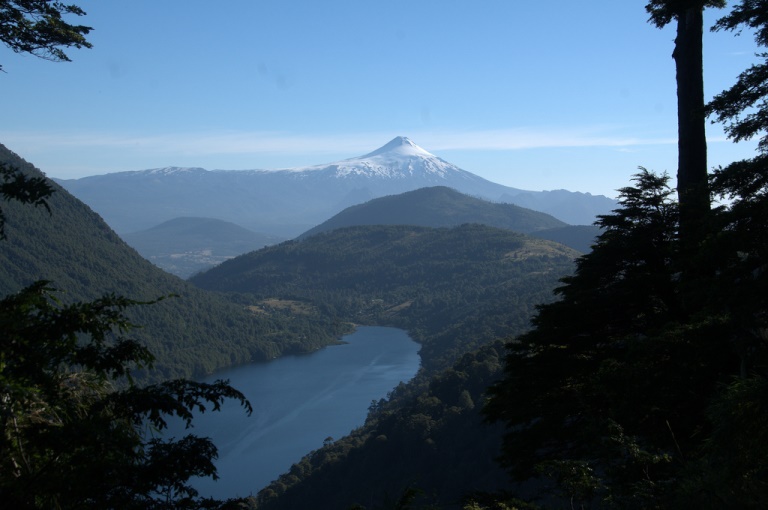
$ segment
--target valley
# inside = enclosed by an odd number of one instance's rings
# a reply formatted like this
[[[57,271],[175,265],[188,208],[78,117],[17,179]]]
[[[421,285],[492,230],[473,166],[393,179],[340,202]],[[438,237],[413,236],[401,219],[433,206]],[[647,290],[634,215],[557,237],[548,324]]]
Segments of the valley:
[[[226,7],[178,2],[0,1],[3,128],[0,156],[0,497],[3,507],[34,510],[331,510],[760,509],[768,507],[768,52],[768,0],[664,0],[601,3],[599,12],[574,2],[404,3],[361,2],[235,2]],[[68,63],[52,78],[47,61]]]
[[[421,367],[415,379],[392,389],[390,398],[377,401],[364,425],[348,437],[322,447],[322,453],[311,457],[313,464],[324,458],[339,460],[339,447],[353,458],[369,437],[398,436],[399,425],[389,431],[395,416],[409,417],[411,407],[426,398],[434,404],[416,413],[432,415],[437,424],[433,441],[459,427],[485,428],[478,414],[483,391],[500,368],[500,339],[525,331],[537,304],[553,299],[551,293],[559,278],[569,273],[579,252],[561,244],[516,233],[510,226],[533,232],[568,226],[547,215],[508,205],[496,205],[439,187],[423,190],[415,202],[440,204],[436,209],[412,213],[413,222],[428,225],[451,211],[466,211],[444,226],[365,224],[328,229],[298,240],[285,241],[231,258],[184,281],[152,266],[121,240],[103,222],[63,189],[57,190],[50,218],[43,210],[8,208],[10,242],[0,246],[5,268],[18,267],[18,272],[5,274],[6,292],[47,272],[75,298],[87,298],[115,288],[130,294],[141,288],[145,297],[171,292],[181,295],[148,307],[134,319],[143,326],[141,336],[157,357],[154,370],[146,373],[147,381],[182,374],[199,378],[227,367],[294,353],[310,352],[334,343],[354,325],[394,326],[406,331],[420,344]],[[473,455],[468,447],[466,461],[473,471],[433,472],[434,480],[466,477],[444,496],[449,499],[479,483],[479,478],[501,480],[501,472],[484,450]],[[294,494],[297,480],[281,478],[259,496],[260,504],[274,504],[277,494]],[[457,395],[447,388],[435,394],[434,385],[452,378],[458,369],[468,377]],[[390,487],[376,496],[383,499],[389,490],[404,490],[413,471],[394,472]],[[455,363],[467,363],[468,357],[484,359],[482,371],[453,368]],[[45,261],[36,272],[23,273],[23,260]],[[466,437],[486,436],[489,448],[498,435],[477,430]],[[492,217],[505,218],[499,227],[480,224]],[[6,157],[35,174],[36,170],[8,153]],[[26,247],[36,230],[46,233],[34,236],[34,249]],[[242,494],[262,490],[255,485]],[[228,308],[226,314],[211,304]],[[297,466],[310,461],[296,459]],[[328,509],[337,504],[329,498]],[[23,219],[24,228],[14,226]],[[421,451],[413,445],[404,448]]]

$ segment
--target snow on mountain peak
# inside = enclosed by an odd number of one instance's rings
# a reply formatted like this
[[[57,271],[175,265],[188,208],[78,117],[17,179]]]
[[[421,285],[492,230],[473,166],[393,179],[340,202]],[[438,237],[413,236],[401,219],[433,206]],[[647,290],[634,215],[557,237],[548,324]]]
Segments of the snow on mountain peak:
[[[342,161],[333,165],[334,172],[337,177],[361,176],[398,179],[418,175],[425,177],[429,176],[442,179],[450,172],[456,168],[420,147],[406,137],[398,136],[380,148],[363,156]]]
[[[361,159],[365,159],[377,156],[388,155],[411,156],[434,157],[432,154],[417,145],[408,138],[403,136],[397,136],[385,145],[374,151],[361,157]]]
[[[361,177],[393,179],[400,179],[414,177],[425,178],[436,183],[440,182],[452,173],[463,171],[418,146],[408,138],[399,135],[383,146],[368,154],[333,163],[308,167],[288,169],[294,173],[309,175],[306,173],[323,172],[330,173],[339,178]]]
[[[171,166],[167,167],[157,168],[146,170],[145,172],[150,174],[159,175],[169,175],[189,173],[195,173],[206,172],[206,170],[202,168],[198,167],[178,167]]]

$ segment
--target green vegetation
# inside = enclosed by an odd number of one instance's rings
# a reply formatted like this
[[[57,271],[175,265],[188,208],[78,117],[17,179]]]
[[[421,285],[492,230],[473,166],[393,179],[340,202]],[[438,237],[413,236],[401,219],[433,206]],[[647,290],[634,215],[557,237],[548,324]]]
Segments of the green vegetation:
[[[363,225],[413,225],[435,227],[449,227],[469,223],[477,223],[524,233],[566,226],[563,222],[547,214],[510,204],[490,202],[464,194],[444,186],[435,186],[371,200],[348,208],[303,234],[300,239],[322,232],[345,227]]]
[[[571,272],[577,252],[561,245],[501,229],[475,224],[448,228],[433,228],[410,226],[357,226],[321,233],[301,241],[288,242],[243,255],[193,278],[192,282],[208,289],[236,291],[234,298],[268,307],[310,305],[343,321],[402,327],[421,343],[422,368],[414,380],[395,389],[388,399],[372,403],[366,425],[344,438],[308,455],[259,495],[259,504],[267,508],[345,508],[354,503],[379,504],[398,497],[413,484],[424,493],[413,497],[414,502],[431,501],[442,505],[457,501],[469,490],[502,488],[506,477],[494,460],[503,428],[486,426],[480,413],[485,389],[500,376],[504,351],[500,338],[525,332],[537,304],[551,299],[551,290],[560,277]]]
[[[287,311],[275,309],[268,314],[255,314],[242,305],[233,303],[198,288],[162,271],[142,258],[126,244],[90,209],[50,180],[32,181],[46,183],[55,191],[47,200],[51,212],[11,201],[3,206],[7,222],[4,229],[9,241],[0,243],[0,293],[14,293],[40,279],[49,280],[56,289],[66,289],[56,296],[66,303],[96,299],[106,293],[114,293],[142,301],[173,295],[151,307],[141,307],[125,311],[132,322],[143,326],[133,333],[156,357],[155,368],[152,372],[136,374],[141,379],[156,381],[179,377],[199,377],[221,368],[257,360],[268,360],[288,352],[310,352],[333,342],[349,328],[317,314],[295,317]],[[21,169],[28,179],[45,179],[42,173],[0,144],[0,162]]]
[[[211,440],[189,434],[180,439],[162,437],[168,417],[178,416],[190,427],[194,411],[218,410],[225,399],[236,399],[251,413],[251,405],[242,394],[223,381],[207,384],[178,379],[141,387],[135,385],[132,371],[150,367],[155,357],[137,340],[125,336],[133,327],[123,311],[142,303],[109,293],[93,301],[64,304],[56,298],[48,281],[40,280],[0,300],[0,497],[4,505],[21,509],[50,508],[236,508],[240,504],[234,500],[225,503],[211,499],[201,499],[187,481],[194,476],[217,476],[213,460],[218,454]],[[44,178],[26,174],[21,170],[0,162],[3,182],[0,186],[0,196],[11,204],[43,207],[49,211],[54,190]],[[8,210],[1,210],[0,225],[4,238]]]
[[[54,214],[13,203],[3,207],[7,250],[0,281],[15,294],[0,301],[2,416],[0,496],[19,507],[201,507],[220,503],[199,501],[185,482],[192,474],[212,475],[213,445],[193,437],[171,445],[142,434],[143,418],[163,429],[162,413],[183,416],[203,403],[243,397],[224,383],[211,387],[178,380],[137,388],[128,376],[152,361],[145,344],[123,336],[131,324],[122,311],[139,303],[108,293],[116,289],[150,301],[171,291],[184,296],[139,308],[154,309],[185,300],[184,311],[169,309],[157,321],[169,328],[152,347],[171,358],[184,359],[184,366],[228,352],[231,360],[312,347],[301,338],[342,330],[347,322],[393,325],[407,329],[422,345],[423,366],[415,379],[394,389],[387,399],[371,403],[367,422],[348,436],[311,453],[248,503],[262,508],[437,507],[494,508],[764,508],[768,503],[768,332],[768,232],[768,62],[752,67],[708,106],[736,140],[761,136],[757,157],[717,169],[707,181],[703,107],[699,91],[702,10],[721,1],[649,1],[647,8],[658,27],[677,21],[676,59],[680,105],[680,158],[676,201],[667,176],[642,170],[621,193],[619,209],[600,218],[601,232],[591,252],[572,262],[576,253],[560,245],[480,224],[440,228],[396,225],[349,227],[282,244],[236,258],[192,279],[197,286],[229,294],[206,301],[210,295],[148,269],[96,218],[60,190],[51,197],[41,188],[20,201],[47,204]],[[715,28],[733,30],[750,26],[760,46],[768,46],[768,0],[743,0]],[[26,283],[46,269],[72,289],[62,304],[54,300],[46,283]],[[191,340],[201,330],[248,333],[243,337]],[[170,352],[173,335],[192,348],[189,358]],[[203,309],[212,305],[228,325],[220,328]],[[14,195],[11,173],[1,193]],[[94,289],[108,295],[79,302]],[[493,462],[500,446],[504,472]],[[710,192],[728,205],[712,207]],[[548,294],[559,278],[556,301]],[[291,330],[289,344],[277,340]],[[536,309],[532,330],[527,321]]]
[[[82,16],[86,13],[76,5],[42,0],[1,0],[0,5],[0,42],[16,53],[28,53],[46,60],[57,61],[69,61],[69,58],[62,48],[89,48],[93,45],[84,38],[92,31],[91,27],[69,24],[64,18],[68,16]]]
[[[250,414],[252,408],[243,395],[221,380],[209,385],[179,379],[142,387],[133,385],[132,370],[150,365],[154,357],[141,343],[125,336],[132,328],[122,311],[140,303],[112,295],[88,302],[63,305],[57,302],[46,282],[40,281],[0,301],[0,326],[4,334],[0,356],[0,497],[6,507],[17,509],[50,508],[110,508],[133,509],[160,508],[221,508],[223,503],[201,498],[187,482],[191,476],[215,476],[216,446],[208,439],[189,434],[177,440],[160,435],[170,416],[178,416],[190,426],[193,411],[217,410],[226,398],[238,400]]]
[[[761,136],[757,157],[717,169],[709,178],[709,189],[728,204],[711,209],[709,203],[694,216],[683,211],[684,199],[694,208],[700,185],[678,179],[679,205],[672,198],[666,177],[643,172],[636,177],[636,186],[622,190],[622,209],[600,221],[605,229],[593,251],[578,261],[576,273],[557,290],[562,300],[542,307],[531,332],[510,343],[503,381],[494,386],[487,414],[506,425],[503,460],[514,479],[536,485],[544,502],[555,495],[574,506],[604,508],[763,508],[768,502],[768,459],[765,399],[768,386],[767,245],[768,198],[766,89],[767,65],[761,63],[744,72],[735,86],[716,97],[709,107],[736,140]],[[759,46],[768,45],[768,1],[744,0],[715,29],[754,28]]]
[[[408,330],[416,340],[422,342],[423,366],[429,370],[446,367],[462,354],[480,344],[473,336],[491,338],[525,330],[536,304],[546,300],[558,278],[569,271],[577,252],[558,244],[482,225],[464,225],[460,227],[440,229],[410,226],[363,226],[340,229],[316,235],[301,241],[291,241],[243,255],[190,279],[193,283],[205,289],[240,293],[235,299],[247,304],[274,297],[309,302],[323,314],[338,321],[397,326]],[[458,334],[468,323],[483,330],[483,334],[472,335],[469,328]]]

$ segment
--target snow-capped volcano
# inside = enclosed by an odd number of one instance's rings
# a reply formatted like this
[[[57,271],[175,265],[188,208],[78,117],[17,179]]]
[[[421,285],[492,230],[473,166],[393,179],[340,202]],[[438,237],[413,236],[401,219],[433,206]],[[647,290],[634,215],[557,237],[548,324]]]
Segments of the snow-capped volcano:
[[[417,145],[407,137],[398,136],[380,148],[365,155],[333,163],[300,168],[290,169],[294,172],[310,172],[323,171],[327,173],[331,173],[336,177],[346,177],[353,176],[386,178],[433,177],[444,178],[450,173],[463,171],[457,167],[439,158]]]
[[[131,172],[125,172],[58,181],[69,191],[94,209],[119,233],[137,232],[179,217],[203,217],[228,221],[256,231],[286,237],[293,237],[324,221],[346,208],[379,197],[394,195],[427,187],[445,186],[465,194],[497,202],[508,202],[550,214],[570,224],[591,224],[596,214],[606,214],[615,207],[615,202],[607,198],[561,190],[549,192],[526,191],[494,183],[445,161],[422,148],[406,137],[398,136],[383,146],[365,155],[323,165],[279,170],[211,170],[171,167]]]
[[[403,136],[398,136],[380,148],[370,153],[355,159],[370,159],[382,157],[410,157],[415,156],[420,157],[435,158],[435,156],[416,144],[408,138]]]

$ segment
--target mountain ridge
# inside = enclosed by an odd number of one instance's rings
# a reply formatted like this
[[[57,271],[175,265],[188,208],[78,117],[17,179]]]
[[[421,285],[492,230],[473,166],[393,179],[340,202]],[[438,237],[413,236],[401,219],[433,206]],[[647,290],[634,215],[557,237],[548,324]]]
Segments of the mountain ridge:
[[[35,281],[46,280],[58,291],[56,297],[63,303],[93,300],[112,293],[140,301],[152,301],[164,296],[169,297],[149,306],[137,306],[125,311],[132,323],[141,326],[131,331],[130,336],[146,345],[157,359],[153,370],[140,374],[142,380],[157,380],[181,377],[201,377],[218,369],[257,360],[265,361],[286,353],[309,352],[336,341],[336,336],[344,331],[334,323],[309,315],[299,317],[278,311],[271,314],[254,314],[240,303],[234,303],[217,294],[204,291],[154,266],[127,244],[93,210],[54,183],[50,183],[55,193],[47,200],[51,213],[42,208],[11,201],[2,203],[7,239],[0,243],[0,293],[4,296],[15,293]],[[0,144],[0,161],[32,177],[45,177],[40,170]]]
[[[456,226],[466,223],[478,223],[523,233],[565,226],[565,223],[547,214],[520,207],[513,204],[498,204],[464,194],[445,186],[421,188],[399,194],[376,198],[362,204],[351,206],[324,222],[301,235],[299,240],[321,232],[337,228],[360,225],[393,225],[397,224],[436,227],[447,227]]]
[[[299,240],[334,229],[365,225],[411,225],[437,228],[450,227],[471,223],[487,225],[557,242],[584,253],[588,253],[600,230],[596,226],[568,225],[550,215],[512,204],[491,202],[460,193],[453,189],[443,186],[435,186],[374,199],[345,209],[328,220],[298,236]]]
[[[319,224],[347,207],[370,199],[437,185],[447,186],[463,193],[496,202],[512,203],[549,214],[569,224],[591,224],[597,215],[608,213],[616,207],[615,201],[603,196],[561,191],[555,195],[545,192],[527,191],[494,183],[434,156],[405,137],[398,137],[364,156],[322,165],[279,170],[207,170],[196,167],[175,167],[108,174],[55,181],[95,210],[120,234],[147,229],[167,220],[182,216],[209,217],[235,223],[252,231],[292,238]]]

